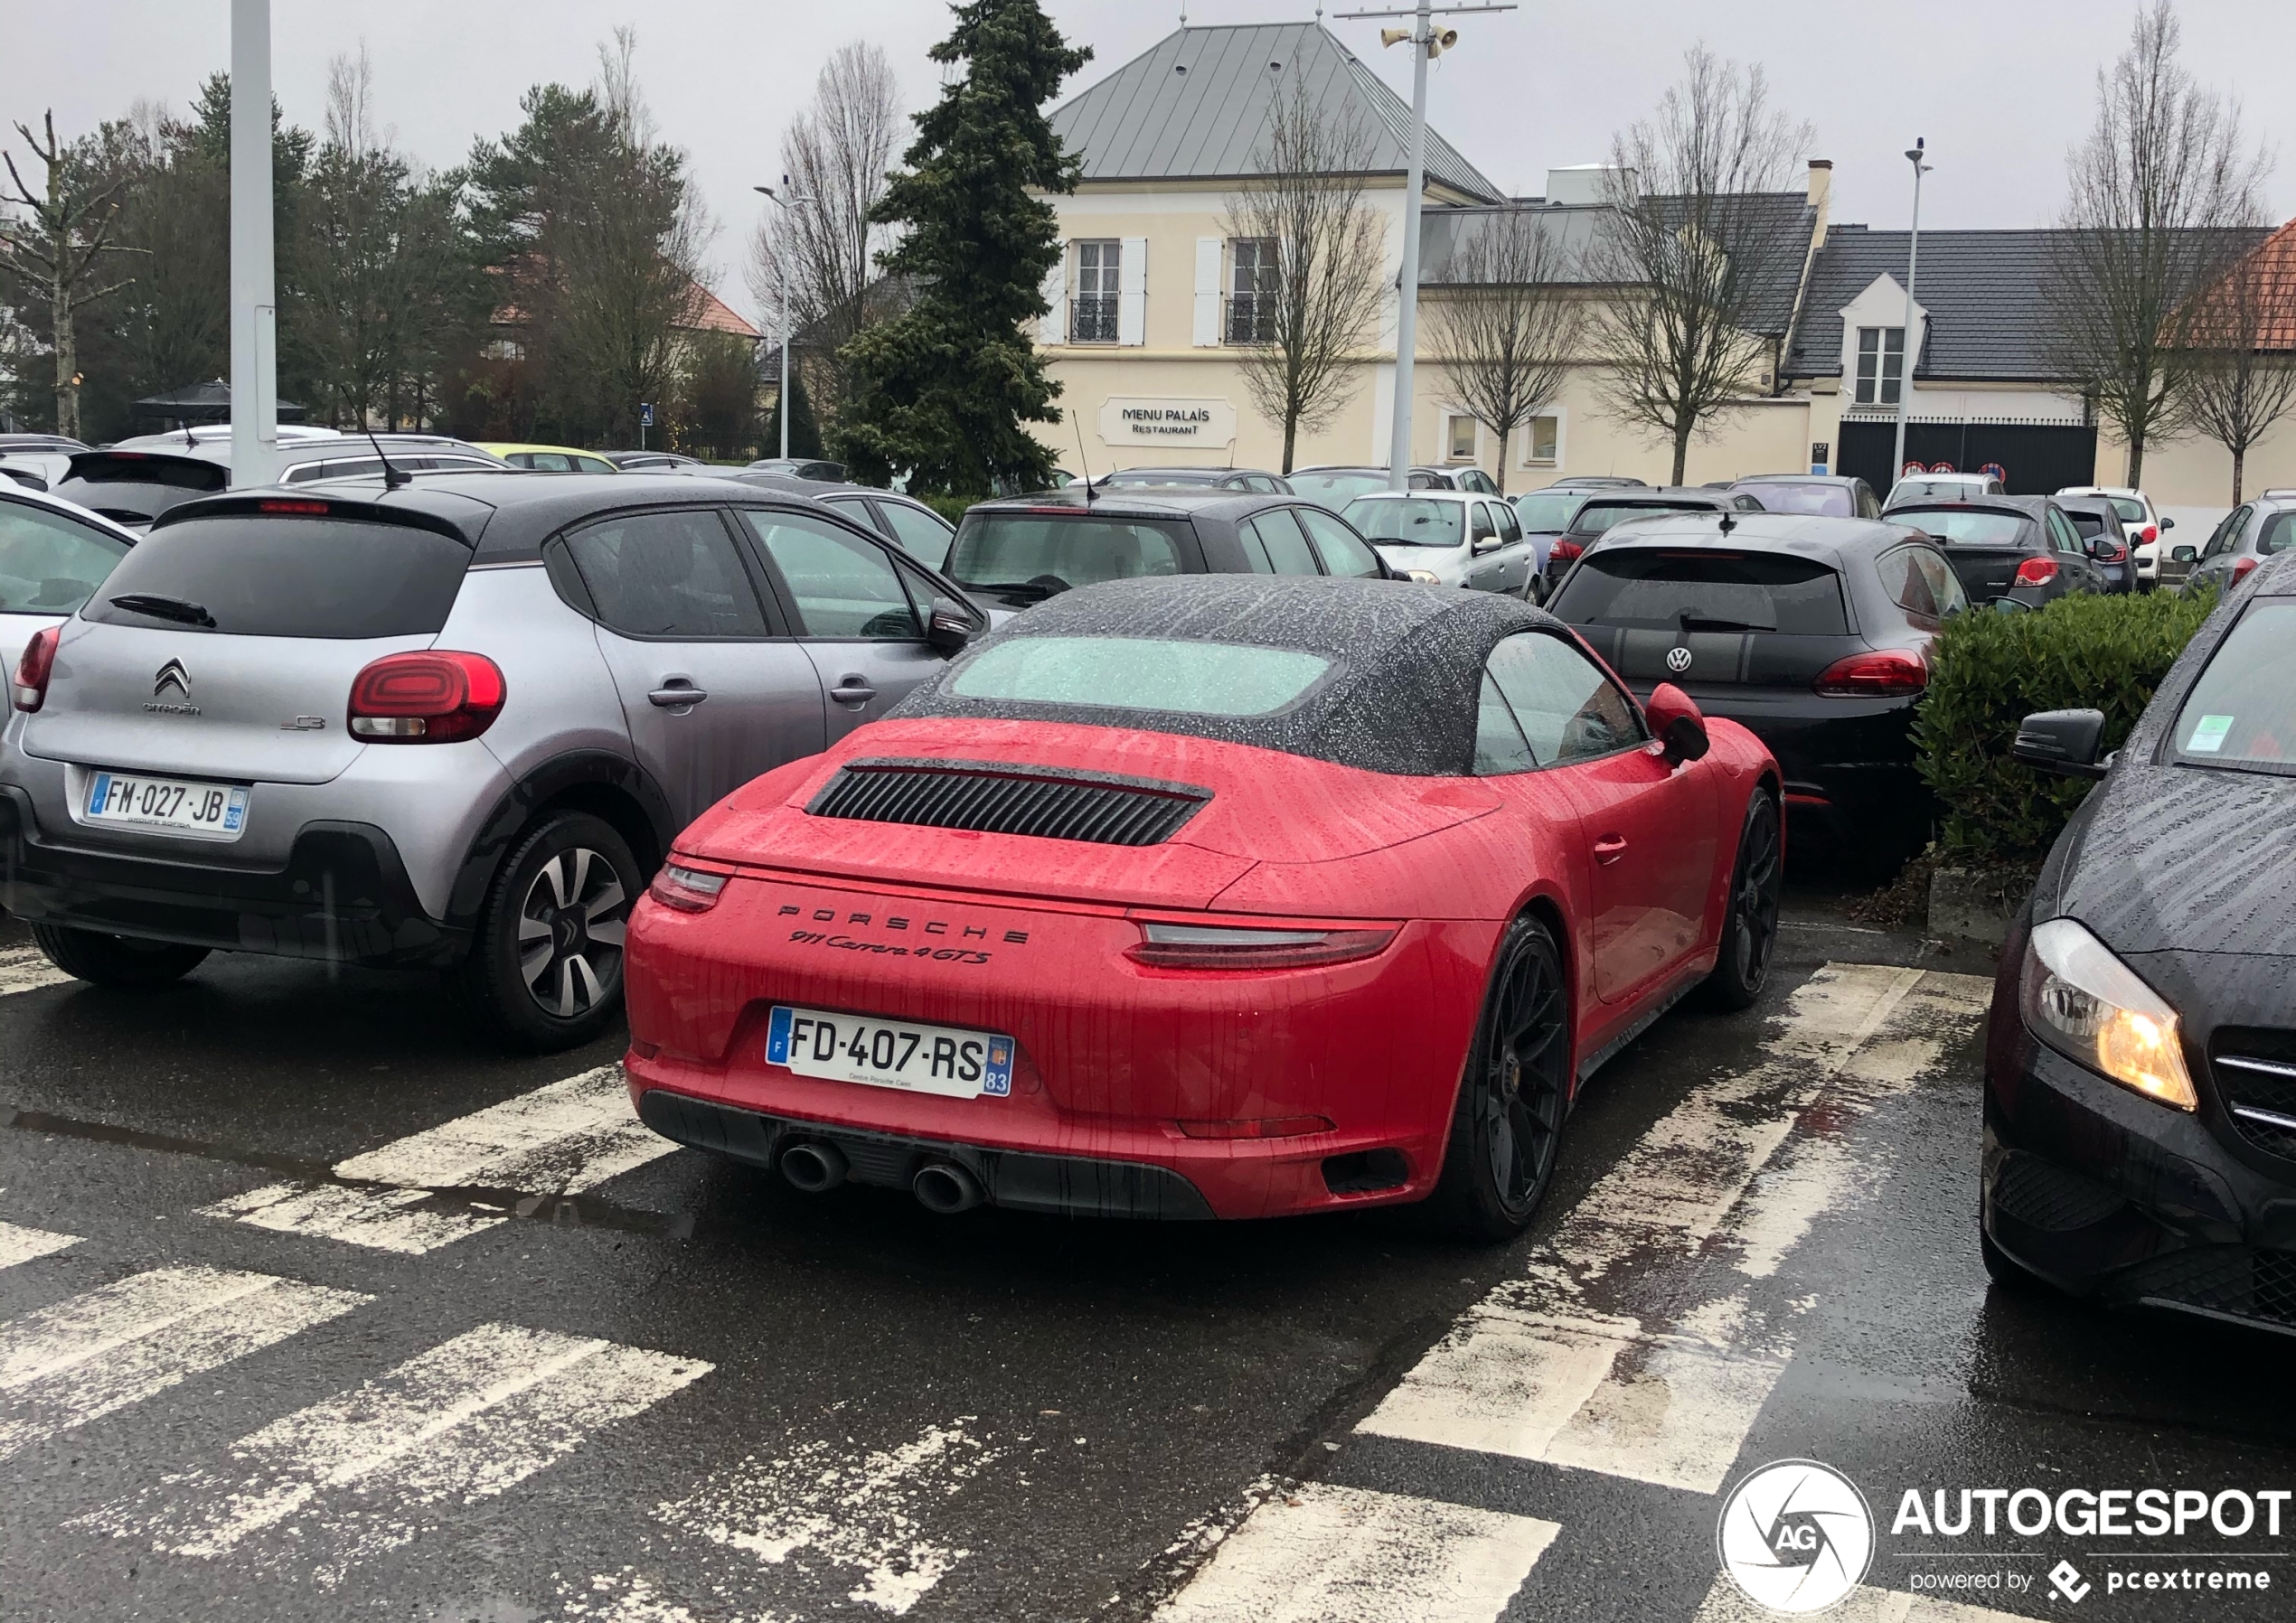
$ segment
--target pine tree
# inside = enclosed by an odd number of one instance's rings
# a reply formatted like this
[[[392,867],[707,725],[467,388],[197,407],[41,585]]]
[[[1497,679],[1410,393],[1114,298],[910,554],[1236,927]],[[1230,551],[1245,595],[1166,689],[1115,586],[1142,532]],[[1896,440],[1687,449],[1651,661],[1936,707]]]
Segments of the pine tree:
[[[1055,457],[1023,425],[1061,421],[1054,382],[1026,327],[1048,312],[1041,287],[1062,253],[1054,208],[1035,192],[1072,192],[1081,169],[1051,130],[1041,111],[1065,80],[1091,59],[1089,49],[1070,48],[1035,0],[972,0],[954,5],[955,29],[928,53],[936,62],[965,65],[936,106],[916,118],[918,135],[872,218],[903,231],[900,242],[880,263],[916,289],[916,300],[904,314],[864,330],[839,352],[853,382],[834,429],[837,450],[855,477],[879,484],[906,468],[913,492],[974,494],[1012,483],[1030,489],[1048,483]]]
[[[823,456],[823,438],[801,369],[793,367],[791,374],[788,453],[791,457],[817,458]],[[763,428],[761,455],[768,457],[780,455],[781,406],[778,400]]]

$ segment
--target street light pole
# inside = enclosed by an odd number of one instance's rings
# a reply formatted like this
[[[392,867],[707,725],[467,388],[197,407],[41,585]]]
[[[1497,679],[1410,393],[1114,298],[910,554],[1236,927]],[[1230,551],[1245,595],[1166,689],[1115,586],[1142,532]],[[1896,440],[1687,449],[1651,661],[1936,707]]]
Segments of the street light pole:
[[[231,482],[236,487],[271,483],[278,476],[276,344],[271,108],[270,0],[232,0],[230,144],[230,205]]]
[[[1917,138],[1916,146],[1905,154],[1914,167],[1914,192],[1903,328],[1894,455],[1890,478],[1892,485],[1903,477],[1912,377],[1916,352],[1915,339],[1915,286],[1922,176],[1932,168],[1924,162],[1925,138]],[[1886,345],[1878,360],[1886,360]]]
[[[1383,44],[1409,43],[1413,56],[1412,130],[1408,148],[1401,266],[1399,270],[1396,368],[1389,455],[1390,488],[1407,492],[1411,454],[1418,270],[1420,258],[1428,61],[1456,42],[1456,30],[1435,30],[1435,15],[1517,10],[1512,3],[1438,6],[1430,0],[1416,0],[1413,8],[1339,14],[1341,18],[1411,17],[1411,28],[1383,30]]]
[[[786,462],[790,456],[789,441],[791,414],[789,354],[790,319],[787,244],[776,255],[780,273],[779,304],[780,349],[780,375],[777,413],[780,427],[778,456]],[[795,203],[812,202],[814,199],[787,192],[790,177],[783,175],[781,191],[762,184],[752,188],[786,211]]]

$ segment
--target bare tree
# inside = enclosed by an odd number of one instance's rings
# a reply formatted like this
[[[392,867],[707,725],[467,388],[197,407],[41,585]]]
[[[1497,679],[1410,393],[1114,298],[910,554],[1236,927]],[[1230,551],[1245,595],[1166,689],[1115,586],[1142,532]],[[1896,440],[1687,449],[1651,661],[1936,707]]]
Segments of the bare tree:
[[[1381,222],[1363,202],[1372,146],[1364,117],[1351,95],[1334,106],[1314,99],[1295,73],[1277,88],[1255,160],[1262,182],[1228,198],[1224,228],[1237,251],[1253,254],[1255,266],[1229,309],[1226,337],[1241,347],[1239,371],[1257,412],[1283,431],[1282,472],[1292,471],[1298,436],[1325,427],[1353,397],[1364,376],[1360,352],[1384,296]]]
[[[2241,503],[2245,455],[2296,403],[2296,238],[2282,231],[2254,249],[2196,298],[2180,323],[2189,421],[2203,434],[2225,446],[2232,456],[2231,503]]]
[[[1781,205],[1811,133],[1771,105],[1764,70],[1720,61],[1701,43],[1686,54],[1688,74],[1664,94],[1655,113],[1614,137],[1604,187],[1605,213],[1590,254],[1589,280],[1608,285],[1589,322],[1590,352],[1602,365],[1599,388],[1618,417],[1671,442],[1671,482],[1682,482],[1690,441],[1711,436],[1757,385],[1762,357],[1783,326],[1810,237],[1802,208]]]
[[[122,183],[81,185],[71,154],[59,143],[51,112],[43,116],[44,145],[22,121],[14,127],[46,171],[44,190],[36,197],[24,182],[11,153],[4,156],[14,195],[0,193],[0,206],[17,205],[29,211],[29,221],[0,218],[0,267],[37,291],[48,306],[55,380],[54,392],[57,433],[76,438],[80,432],[80,380],[75,324],[77,312],[130,285],[131,277],[105,283],[106,256],[132,251],[113,241]]]
[[[748,277],[751,292],[776,324],[811,331],[811,390],[833,415],[842,392],[834,359],[837,351],[871,320],[888,312],[875,257],[891,240],[888,228],[872,223],[870,214],[884,193],[901,122],[898,85],[884,50],[872,42],[857,42],[839,48],[819,74],[813,102],[785,131],[780,153],[793,202],[768,210],[753,239]],[[781,309],[786,266],[789,312]]]
[[[1567,249],[1561,234],[1527,208],[1503,207],[1485,212],[1461,215],[1454,223],[1457,241],[1434,281],[1441,296],[1427,302],[1431,327],[1456,399],[1499,440],[1498,485],[1504,490],[1511,435],[1559,396],[1583,333],[1585,306],[1573,285],[1577,274],[1576,256]]]
[[[2156,0],[2135,19],[2129,50],[2109,69],[2099,71],[2097,115],[2090,134],[2068,155],[2068,201],[2053,243],[2049,301],[2054,370],[2082,390],[2127,447],[2126,483],[2140,485],[2147,445],[2173,436],[2188,426],[2192,375],[2202,352],[2184,343],[2178,331],[2199,292],[2220,280],[2232,260],[2253,242],[2264,163],[2262,152],[2246,148],[2237,103],[2200,88],[2178,61],[2181,27],[2171,0]]]

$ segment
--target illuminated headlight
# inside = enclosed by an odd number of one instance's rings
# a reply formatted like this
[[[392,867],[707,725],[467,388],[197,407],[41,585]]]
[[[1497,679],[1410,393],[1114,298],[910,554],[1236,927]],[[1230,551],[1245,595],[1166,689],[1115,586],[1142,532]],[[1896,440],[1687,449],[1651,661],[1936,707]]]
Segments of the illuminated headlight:
[[[2030,934],[2021,974],[2020,1000],[2026,1026],[2041,1040],[2073,1060],[2163,1104],[2188,1112],[2197,1110],[2197,1095],[2182,1057],[2177,1012],[2081,924],[2061,917],[2035,925]]]
[[[1432,585],[1440,584],[1439,577],[1432,572],[1421,569],[1411,569],[1407,572],[1409,579],[1417,583]]]

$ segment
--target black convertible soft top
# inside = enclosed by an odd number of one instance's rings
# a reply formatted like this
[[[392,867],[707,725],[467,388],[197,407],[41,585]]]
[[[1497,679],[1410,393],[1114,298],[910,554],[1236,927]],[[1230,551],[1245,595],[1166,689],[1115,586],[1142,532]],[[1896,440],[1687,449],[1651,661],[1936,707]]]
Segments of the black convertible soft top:
[[[1539,608],[1493,594],[1375,580],[1214,575],[1120,580],[1064,592],[1027,611],[912,693],[891,715],[1060,721],[1219,738],[1397,775],[1464,775],[1472,771],[1482,669],[1494,644],[1508,634],[1536,628],[1567,629]],[[954,680],[977,652],[1020,638],[1057,636],[1175,639],[1290,649],[1327,657],[1336,668],[1298,703],[1270,715],[1236,718],[965,698],[954,692]]]

